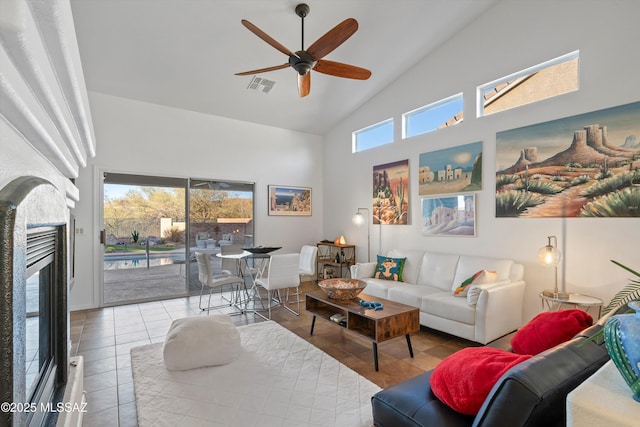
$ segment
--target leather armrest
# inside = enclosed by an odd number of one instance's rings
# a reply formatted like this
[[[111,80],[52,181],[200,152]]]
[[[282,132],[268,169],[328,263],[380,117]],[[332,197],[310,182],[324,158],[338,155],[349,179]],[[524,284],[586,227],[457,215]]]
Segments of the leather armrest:
[[[382,390],[372,397],[372,408],[374,425],[378,427],[419,427],[428,425],[435,426],[467,427],[472,425],[474,417],[465,415],[454,411],[439,400],[432,392],[430,386],[431,370],[401,383]]]

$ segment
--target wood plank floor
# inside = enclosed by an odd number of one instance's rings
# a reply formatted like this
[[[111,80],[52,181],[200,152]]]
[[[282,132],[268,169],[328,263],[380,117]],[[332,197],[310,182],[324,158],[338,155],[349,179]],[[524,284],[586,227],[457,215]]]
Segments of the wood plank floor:
[[[171,322],[178,318],[203,314],[198,307],[198,297],[188,297],[72,312],[70,317],[72,346],[71,355],[83,355],[85,362],[85,389],[87,393],[88,409],[83,426],[136,426],[137,422],[129,351],[132,347],[163,341]],[[480,345],[475,343],[422,327],[419,333],[413,334],[411,338],[415,358],[410,358],[405,338],[401,337],[378,344],[379,362],[379,371],[375,372],[371,342],[322,319],[317,319],[313,336],[309,335],[312,316],[305,311],[301,302],[301,315],[295,316],[279,307],[273,310],[272,319],[378,385],[384,388],[420,374],[433,368],[444,358],[462,348]],[[253,313],[232,316],[237,326],[265,321]],[[508,348],[510,335],[489,345],[500,348]],[[314,283],[306,282],[301,285],[302,293],[320,289]],[[216,311],[224,312],[230,310],[224,308]]]

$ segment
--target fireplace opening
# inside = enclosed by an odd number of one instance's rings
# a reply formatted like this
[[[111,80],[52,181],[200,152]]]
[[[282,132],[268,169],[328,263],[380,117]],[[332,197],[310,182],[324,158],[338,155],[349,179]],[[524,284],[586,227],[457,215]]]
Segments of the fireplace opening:
[[[26,286],[25,370],[24,374],[25,388],[25,402],[29,402],[34,408],[45,408],[54,402],[56,389],[59,385],[57,369],[62,363],[56,356],[56,340],[64,338],[65,334],[57,329],[55,317],[58,308],[56,304],[56,294],[59,287],[56,283],[57,271],[56,257],[58,244],[58,232],[55,227],[43,227],[27,231]],[[44,419],[45,411],[30,411],[31,416],[26,421],[32,425],[40,425]]]

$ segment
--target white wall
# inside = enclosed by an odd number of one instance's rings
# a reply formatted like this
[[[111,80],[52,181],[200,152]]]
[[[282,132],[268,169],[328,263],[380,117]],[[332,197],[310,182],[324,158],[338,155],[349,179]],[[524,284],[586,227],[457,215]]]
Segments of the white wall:
[[[503,0],[431,55],[414,66],[408,65],[408,72],[325,136],[324,190],[324,231],[327,236],[345,234],[347,240],[358,245],[358,259],[366,259],[366,231],[351,224],[351,216],[357,207],[367,207],[371,204],[372,166],[409,158],[410,168],[410,226],[382,226],[382,253],[394,247],[414,248],[512,258],[524,264],[526,284],[524,322],[542,309],[538,294],[543,289],[553,287],[553,271],[536,264],[536,251],[546,244],[546,235],[557,235],[564,257],[559,278],[565,277],[567,290],[600,297],[607,303],[614,294],[625,285],[630,275],[608,261],[614,259],[640,269],[637,246],[640,241],[640,223],[637,218],[603,219],[570,218],[540,219],[495,218],[495,152],[496,132],[583,113],[640,100],[639,68],[637,18],[640,14],[640,2],[629,0],[596,1],[592,0],[549,0],[529,1]],[[419,154],[470,142],[484,141],[483,190],[477,194],[477,238],[427,237],[421,235],[421,215],[417,184]],[[479,119],[475,117],[475,90],[477,86],[578,49],[580,50],[580,91]],[[451,128],[401,141],[401,113],[461,92],[465,93],[464,123]],[[390,117],[394,117],[396,129],[395,144],[351,155],[351,132]],[[378,252],[379,226],[372,226],[372,257]],[[420,36],[420,29],[413,29],[416,38]]]
[[[97,143],[97,155],[81,173],[77,181],[82,197],[75,210],[77,228],[84,228],[84,235],[77,235],[76,282],[70,300],[72,310],[97,306],[99,302],[99,284],[102,272],[102,253],[97,238],[101,226],[98,209],[101,195],[99,181],[102,171],[158,176],[189,177],[255,182],[255,244],[283,246],[282,252],[298,251],[303,244],[313,244],[322,238],[322,151],[321,138],[313,135],[232,120],[90,92],[90,101]],[[312,187],[312,217],[267,216],[267,188],[269,184]]]

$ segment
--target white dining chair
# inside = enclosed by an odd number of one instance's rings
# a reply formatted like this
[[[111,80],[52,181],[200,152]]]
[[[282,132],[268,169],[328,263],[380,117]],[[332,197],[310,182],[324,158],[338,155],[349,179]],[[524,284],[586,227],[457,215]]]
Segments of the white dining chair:
[[[299,266],[300,253],[290,253],[288,254],[275,254],[270,256],[266,276],[258,276],[255,280],[255,285],[264,288],[267,292],[268,316],[266,317],[254,308],[254,313],[265,319],[270,320],[271,316],[272,303],[275,302],[296,316],[300,315],[300,300],[297,301],[297,312],[288,306],[286,300],[282,298],[280,290],[291,288],[298,288],[300,283]]]
[[[318,249],[317,246],[307,245],[303,245],[300,252],[299,269],[300,281],[302,282],[310,280],[315,283],[317,278],[316,276],[317,256]],[[287,289],[286,296],[287,303],[295,302],[299,303],[301,296],[300,288],[298,287],[294,289]],[[291,300],[292,296],[296,298],[296,302]]]
[[[198,268],[198,277],[201,284],[201,289],[199,303],[199,308],[203,311],[208,311],[214,309],[231,306],[239,302],[239,295],[242,288],[245,284],[244,279],[236,275],[226,274],[214,276],[211,261],[208,254],[200,252],[195,252]],[[222,291],[225,286],[231,286],[232,297],[227,304],[215,306],[211,307],[211,297],[214,290],[218,290]],[[202,301],[205,288],[209,288],[209,294],[207,307],[203,307]]]
[[[318,250],[317,246],[313,245],[303,245],[300,252],[299,274],[302,276],[301,280],[306,277],[311,276],[311,280],[315,282],[317,278],[316,276],[317,266],[317,254]]]

